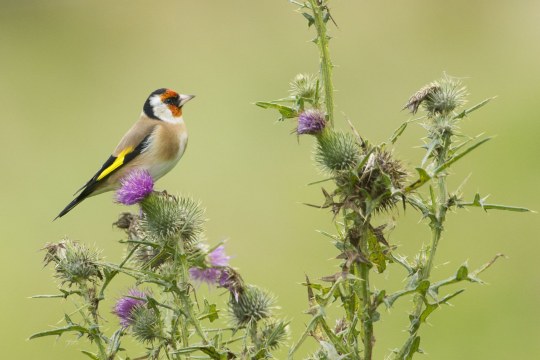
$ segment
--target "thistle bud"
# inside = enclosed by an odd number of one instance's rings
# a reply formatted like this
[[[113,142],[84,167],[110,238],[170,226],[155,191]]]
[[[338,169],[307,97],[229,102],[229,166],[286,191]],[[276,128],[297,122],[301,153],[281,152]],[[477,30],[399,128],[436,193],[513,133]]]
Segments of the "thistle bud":
[[[335,172],[352,168],[353,166],[357,164],[360,158],[360,148],[352,134],[347,133],[337,132],[329,130],[324,132],[322,135],[317,138],[318,142],[315,152],[315,159],[323,169],[328,172]]]
[[[298,98],[309,99],[314,99],[320,93],[320,89],[318,84],[318,80],[316,76],[311,74],[298,74],[290,83],[290,92],[291,96]]]
[[[99,255],[98,251],[87,248],[85,245],[66,239],[56,244],[47,244],[45,248],[47,252],[44,260],[46,265],[53,262],[55,265],[56,276],[64,282],[67,282],[70,286],[76,283],[81,284],[87,281],[95,282],[102,277],[99,264]]]
[[[198,236],[203,230],[202,226],[204,222],[204,211],[199,205],[191,199],[187,198],[179,198],[163,193],[155,193],[151,196],[147,197],[141,204],[144,215],[141,223],[141,227],[150,238],[160,241],[167,240],[172,238],[181,240],[187,243],[192,243],[196,241]]]
[[[271,317],[272,313],[272,307],[275,302],[275,298],[266,291],[254,286],[248,285],[240,295],[239,294],[238,300],[231,298],[229,305],[230,314],[236,326],[244,326],[250,323]]]

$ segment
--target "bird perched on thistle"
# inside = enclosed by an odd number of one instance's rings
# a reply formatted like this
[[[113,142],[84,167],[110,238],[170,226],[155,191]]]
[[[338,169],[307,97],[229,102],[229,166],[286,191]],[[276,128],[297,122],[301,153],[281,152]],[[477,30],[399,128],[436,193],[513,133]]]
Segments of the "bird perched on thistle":
[[[182,113],[183,106],[195,96],[191,95],[183,95],[169,89],[162,88],[151,93],[144,104],[139,120],[134,124],[122,138],[113,153],[91,179],[80,189],[76,192],[77,196],[62,210],[56,218],[62,217],[86,198],[92,196],[116,189],[120,186],[121,179],[134,170],[143,170],[148,172],[155,181],[165,175],[175,166],[182,156],[187,146],[188,136]]]

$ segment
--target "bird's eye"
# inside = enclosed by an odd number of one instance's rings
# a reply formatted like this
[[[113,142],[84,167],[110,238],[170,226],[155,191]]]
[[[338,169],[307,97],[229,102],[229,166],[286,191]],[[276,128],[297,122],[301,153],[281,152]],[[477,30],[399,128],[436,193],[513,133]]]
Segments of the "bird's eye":
[[[177,99],[174,97],[170,97],[166,99],[165,98],[164,103],[172,105],[172,104],[176,104],[177,103]]]

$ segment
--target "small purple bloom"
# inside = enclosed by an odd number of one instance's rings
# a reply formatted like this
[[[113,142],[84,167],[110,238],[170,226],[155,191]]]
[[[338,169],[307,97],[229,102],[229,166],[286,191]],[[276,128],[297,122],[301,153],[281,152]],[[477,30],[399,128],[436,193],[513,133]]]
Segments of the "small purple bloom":
[[[314,109],[308,109],[300,114],[298,119],[297,134],[301,135],[304,134],[308,134],[315,135],[320,133],[325,129],[326,123],[325,115],[322,111]]]
[[[205,269],[201,268],[193,267],[189,269],[190,276],[193,280],[199,282],[205,282],[210,285],[217,285],[219,279],[221,275],[221,270],[217,268],[207,268]]]
[[[121,179],[121,188],[117,191],[116,196],[117,201],[125,205],[132,205],[138,203],[148,196],[149,194],[153,192],[154,182],[148,171],[136,169],[130,172],[128,175]]]
[[[221,245],[208,254],[208,260],[212,266],[228,266],[229,264],[230,256],[225,255],[225,246]]]
[[[121,325],[125,327],[131,325],[132,319],[132,315],[133,311],[136,307],[143,306],[147,301],[141,299],[146,299],[147,294],[143,292],[136,289],[132,289],[128,291],[128,296],[121,297],[116,303],[113,312],[115,314],[119,317]],[[136,298],[142,298],[140,299],[134,299]]]

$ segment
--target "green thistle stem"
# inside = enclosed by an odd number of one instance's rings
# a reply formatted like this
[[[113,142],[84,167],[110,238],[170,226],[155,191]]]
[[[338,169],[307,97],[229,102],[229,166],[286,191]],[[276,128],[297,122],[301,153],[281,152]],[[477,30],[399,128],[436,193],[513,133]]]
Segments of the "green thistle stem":
[[[324,88],[326,110],[330,126],[333,127],[334,123],[334,108],[332,74],[333,65],[330,58],[328,41],[329,43],[329,38],[326,32],[326,23],[324,19],[324,11],[326,7],[318,3],[318,0],[309,0],[310,6],[313,13],[314,23],[317,33],[317,40],[316,42],[319,48],[320,54],[320,73]]]
[[[418,282],[429,279],[433,266],[435,256],[442,233],[446,216],[448,195],[447,188],[446,175],[442,172],[438,177],[437,182],[438,198],[432,208],[437,210],[434,219],[430,225],[432,232],[432,240],[430,246],[427,250],[427,262],[421,270]],[[418,294],[415,298],[415,309],[411,316],[411,326],[409,330],[410,336],[397,354],[396,358],[402,360],[408,352],[411,345],[417,336],[421,323],[420,318],[424,308],[425,295]],[[442,166],[448,159],[448,154],[451,143],[451,132],[444,132],[440,137],[441,145],[438,152],[436,160],[436,167]],[[433,121],[445,121],[444,117]]]
[[[374,343],[373,338],[373,333],[372,308],[370,292],[370,281],[369,276],[370,266],[364,262],[357,264],[360,281],[360,291],[362,299],[360,312],[360,316],[362,325],[362,339],[364,346],[364,360],[371,360],[373,347]],[[359,247],[363,254],[369,254],[368,244],[369,230],[370,215],[365,219],[359,219],[360,223],[358,226],[359,228],[360,240]]]
[[[202,339],[204,344],[208,344],[208,340],[197,317],[194,312],[193,307],[193,303],[189,295],[189,275],[187,257],[183,243],[180,239],[178,249],[179,257],[176,259],[180,266],[180,284],[177,292],[180,298],[187,320],[192,323],[197,333]],[[183,336],[187,336],[187,331],[183,331]],[[186,342],[185,347],[189,346]]]
[[[85,281],[79,283],[80,290],[86,304],[86,309],[89,316],[86,314],[82,314],[84,318],[88,324],[89,336],[95,343],[98,348],[99,356],[100,360],[108,360],[109,358],[104,344],[103,343],[103,336],[101,333],[99,326],[99,318],[97,314],[97,310],[96,305],[98,304],[97,300],[91,293]]]

